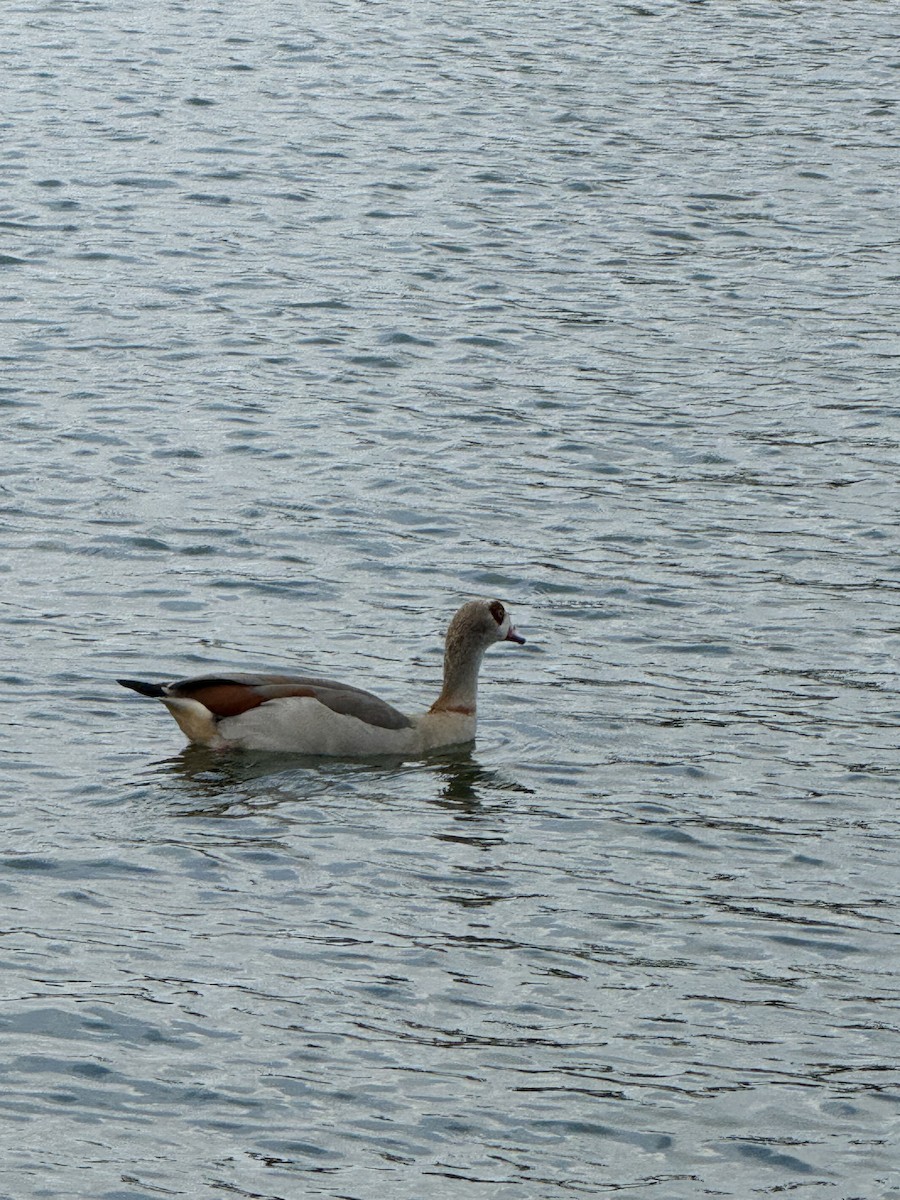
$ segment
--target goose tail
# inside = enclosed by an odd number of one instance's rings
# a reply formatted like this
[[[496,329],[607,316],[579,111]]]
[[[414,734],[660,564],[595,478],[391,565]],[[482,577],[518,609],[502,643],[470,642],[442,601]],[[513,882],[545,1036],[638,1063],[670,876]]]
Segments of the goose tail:
[[[122,686],[135,691],[143,695],[158,698],[164,697],[166,693],[163,685],[143,681],[126,679],[118,679],[116,682]]]

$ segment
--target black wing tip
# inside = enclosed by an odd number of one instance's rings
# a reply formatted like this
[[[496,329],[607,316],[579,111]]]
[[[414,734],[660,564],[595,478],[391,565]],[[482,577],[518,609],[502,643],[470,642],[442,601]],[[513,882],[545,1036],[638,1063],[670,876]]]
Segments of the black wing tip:
[[[137,680],[119,679],[116,682],[122,686],[131,689],[143,695],[159,698],[165,694],[165,688],[161,685]]]

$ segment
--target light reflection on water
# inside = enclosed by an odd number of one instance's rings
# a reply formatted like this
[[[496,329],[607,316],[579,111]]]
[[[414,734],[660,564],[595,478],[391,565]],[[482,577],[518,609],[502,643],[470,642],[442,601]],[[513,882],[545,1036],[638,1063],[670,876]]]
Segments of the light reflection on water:
[[[274,0],[233,23],[214,9],[47,6],[8,29],[9,131],[0,286],[6,452],[0,465],[4,760],[0,892],[5,900],[2,1116],[8,1135],[0,1192],[116,1198],[207,1193],[499,1197],[635,1193],[679,1198],[816,1188],[818,1195],[900,1196],[896,1165],[897,852],[896,191],[893,46],[873,14],[848,6],[803,29],[788,9],[673,7],[446,9],[298,12]],[[418,762],[341,763],[189,751],[161,708],[117,693],[117,674],[176,677],[214,667],[339,671],[414,711],[436,695],[443,626],[462,597],[502,595],[529,644],[485,659],[478,745]]]

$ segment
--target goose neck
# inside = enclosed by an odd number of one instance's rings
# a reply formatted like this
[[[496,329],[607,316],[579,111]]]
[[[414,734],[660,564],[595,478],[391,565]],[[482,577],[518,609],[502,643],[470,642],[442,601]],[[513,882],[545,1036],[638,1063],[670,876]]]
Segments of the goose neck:
[[[443,684],[440,696],[432,707],[432,711],[456,711],[467,715],[474,714],[476,709],[478,676],[484,651],[484,646],[461,645],[448,640],[444,658]]]

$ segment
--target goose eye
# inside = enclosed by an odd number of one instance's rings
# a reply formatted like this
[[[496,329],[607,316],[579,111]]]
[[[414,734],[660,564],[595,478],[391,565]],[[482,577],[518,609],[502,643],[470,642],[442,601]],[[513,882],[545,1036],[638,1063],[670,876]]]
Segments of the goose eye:
[[[499,601],[494,600],[489,606],[489,610],[499,627],[502,624],[506,614],[503,604]]]

